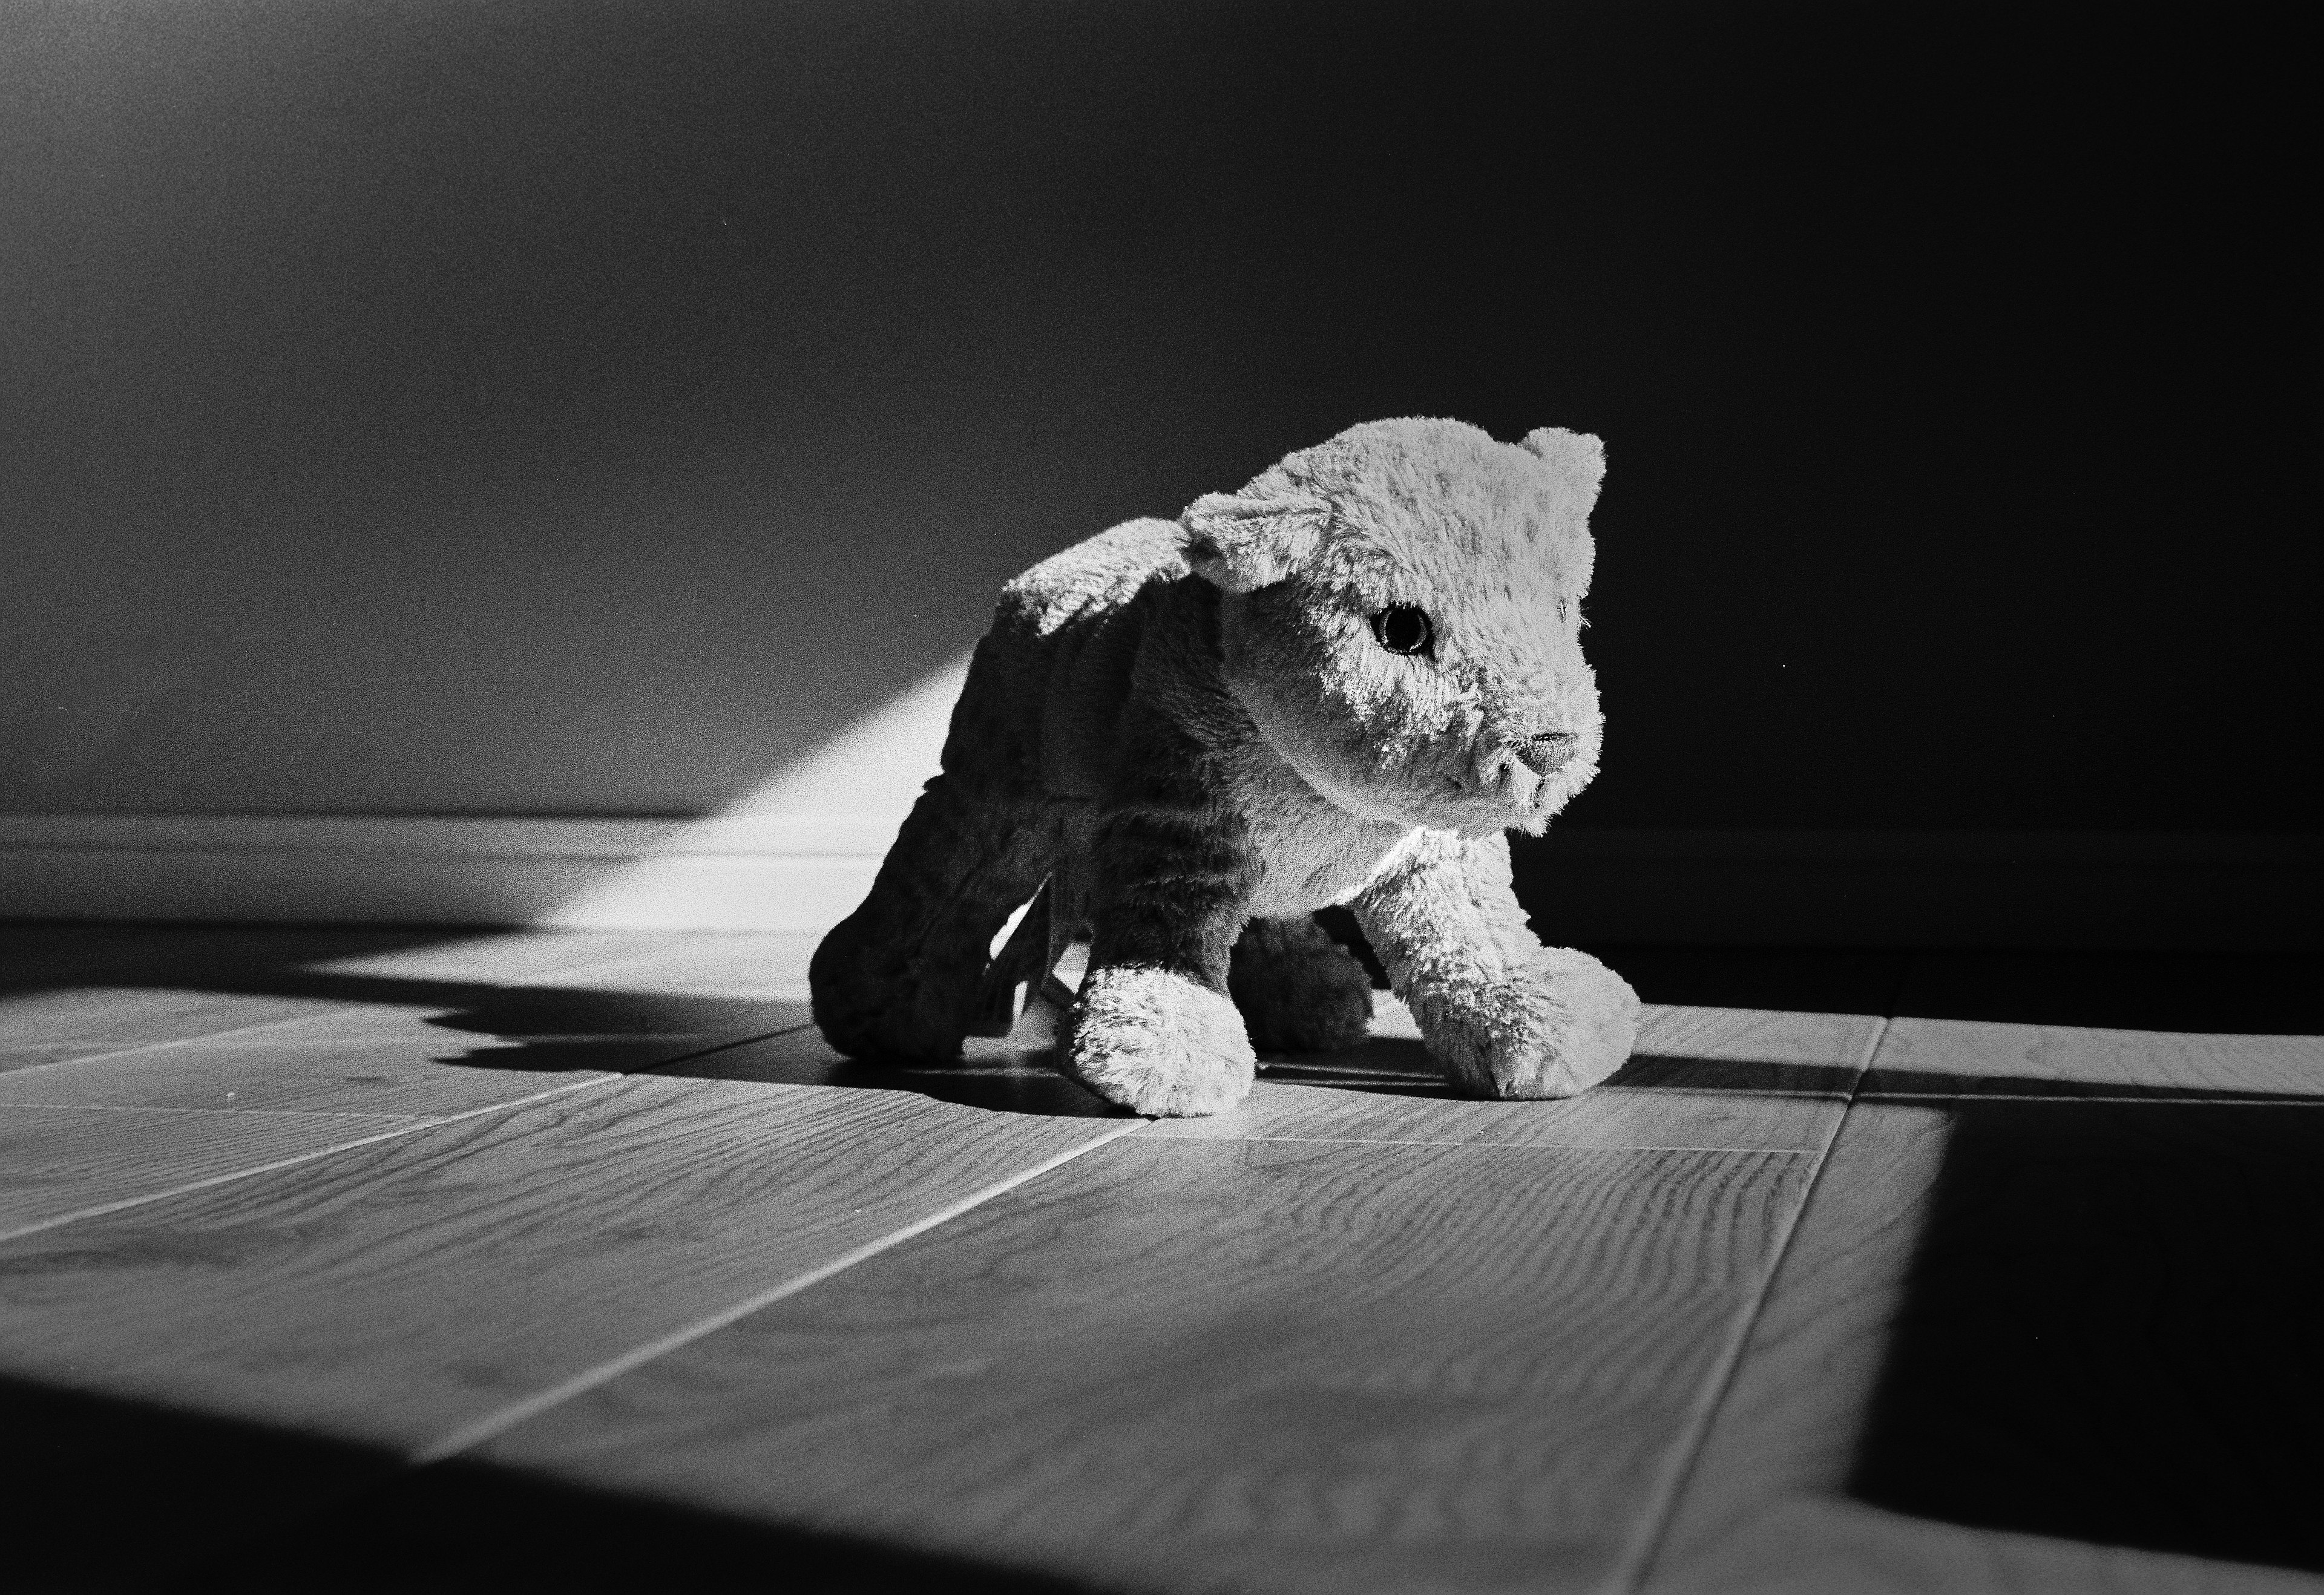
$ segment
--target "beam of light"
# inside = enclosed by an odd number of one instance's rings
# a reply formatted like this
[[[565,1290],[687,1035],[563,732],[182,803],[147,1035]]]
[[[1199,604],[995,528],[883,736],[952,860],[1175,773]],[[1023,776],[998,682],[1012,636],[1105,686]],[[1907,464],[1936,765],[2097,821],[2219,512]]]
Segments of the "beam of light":
[[[536,922],[559,927],[768,930],[820,934],[857,906],[924,782],[936,772],[952,708],[965,680],[969,657],[964,653],[896,697],[864,715],[718,812],[693,821],[676,822],[653,848],[593,880]]]

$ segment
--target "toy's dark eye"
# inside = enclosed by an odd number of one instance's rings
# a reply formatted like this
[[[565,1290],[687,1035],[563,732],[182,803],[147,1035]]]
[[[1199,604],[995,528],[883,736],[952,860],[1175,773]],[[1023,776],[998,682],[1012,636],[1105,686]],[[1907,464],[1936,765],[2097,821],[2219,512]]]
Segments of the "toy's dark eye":
[[[1377,640],[1389,651],[1401,655],[1421,654],[1429,651],[1433,640],[1433,627],[1425,613],[1415,605],[1393,605],[1372,616],[1371,624]]]

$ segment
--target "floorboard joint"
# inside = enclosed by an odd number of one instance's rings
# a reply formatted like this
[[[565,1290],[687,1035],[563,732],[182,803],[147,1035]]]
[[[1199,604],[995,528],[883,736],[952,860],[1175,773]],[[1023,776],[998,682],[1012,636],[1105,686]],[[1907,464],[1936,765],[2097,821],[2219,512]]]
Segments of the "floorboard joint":
[[[1865,1047],[1849,1093],[1849,1108],[1837,1116],[1820,1149],[1806,1187],[1788,1218],[1766,1268],[1744,1311],[1738,1314],[1717,1363],[1703,1387],[1643,1521],[1641,1531],[1607,1580],[1606,1588],[1617,1595],[1637,1595],[1653,1568],[1717,1412],[1724,1401],[1803,1220],[1813,1200],[1832,1148],[1894,1019],[1880,1019]]]
[[[379,1132],[140,1195],[123,1198],[52,1216],[0,1232],[0,1244],[60,1227],[199,1192],[401,1137],[416,1134],[489,1113],[504,1111],[562,1094],[615,1083],[627,1076],[610,1074],[563,1083],[514,1101],[498,1102],[454,1115],[401,1123]]]
[[[201,1046],[261,1032],[314,1022],[361,1010],[364,1004],[344,1004],[323,1010],[296,1014],[210,1032],[29,1065],[9,1071],[10,1076],[29,1076],[51,1070],[156,1053],[177,1048]]]
[[[1275,1135],[1217,1135],[1200,1139],[1213,1144],[1238,1142],[1276,1142],[1321,1145],[1434,1147],[1544,1153],[1601,1151],[1690,1153],[1763,1157],[1822,1157],[1824,1148],[1715,1146],[1611,1145],[1600,1142],[1506,1142],[1487,1138],[1462,1139]],[[1196,1139],[1156,1135],[1149,1138],[1159,1140]]]
[[[645,1343],[462,1427],[411,1454],[410,1460],[420,1467],[447,1461],[570,1400],[942,1225],[1100,1147],[1144,1127],[1146,1120],[1120,1123],[1086,1140],[805,1272],[738,1301],[715,1314]]]
[[[38,1099],[18,1102],[0,1093],[0,1107],[42,1108],[75,1111],[168,1115],[200,1114],[242,1118],[335,1118],[414,1124],[437,1122],[424,1116],[398,1112],[271,1108],[223,1108],[190,1106],[52,1102]]]

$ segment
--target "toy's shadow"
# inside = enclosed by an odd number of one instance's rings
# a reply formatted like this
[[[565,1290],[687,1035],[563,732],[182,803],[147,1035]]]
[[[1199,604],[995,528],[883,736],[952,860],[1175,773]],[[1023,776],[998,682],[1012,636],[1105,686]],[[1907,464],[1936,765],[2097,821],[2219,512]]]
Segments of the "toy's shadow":
[[[860,1062],[837,1055],[816,1033],[805,1000],[698,998],[626,991],[555,992],[535,990],[502,992],[428,1022],[443,1028],[494,1037],[496,1042],[432,1060],[452,1066],[550,1072],[602,1071],[739,1083],[900,1092],[982,1111],[1041,1116],[1111,1116],[1120,1111],[1054,1070],[1047,1036],[1030,1035],[999,1042],[972,1039],[960,1064],[944,1067],[913,1068]]]

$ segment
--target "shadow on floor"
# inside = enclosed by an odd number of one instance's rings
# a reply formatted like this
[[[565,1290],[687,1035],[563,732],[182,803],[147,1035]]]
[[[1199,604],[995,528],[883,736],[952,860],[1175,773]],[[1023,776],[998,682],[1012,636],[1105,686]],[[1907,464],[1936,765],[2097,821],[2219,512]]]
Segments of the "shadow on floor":
[[[1587,948],[1626,977],[1647,1003],[1877,1015],[2200,1034],[2324,1035],[2324,988],[2313,957],[2302,954],[1929,952],[1908,954],[1845,949],[1738,948],[1594,945]]]
[[[14,1523],[0,1587],[41,1591],[558,1591],[779,1589],[805,1595],[899,1589],[949,1595],[1047,1595],[1089,1588],[1027,1572],[571,1487],[468,1461],[413,1470],[382,1450],[0,1378],[0,1492]]]
[[[1950,1097],[1956,1126],[1850,1483],[1859,1498],[1918,1517],[2324,1571],[2324,1524],[2306,1487],[2324,1416],[2307,1295],[2324,1221],[2324,1107],[2225,1093],[2107,1091],[2110,1101],[2022,1101],[2012,1083],[1886,1074],[1882,1089]],[[470,1465],[403,1473],[391,1456],[264,1430],[0,1379],[0,1493],[20,1522],[55,1529],[11,1536],[5,1583],[32,1589],[149,1588],[171,1572],[203,1589],[313,1588],[320,1566],[337,1588],[577,1590],[779,1583],[793,1589],[1037,1590],[1023,1578],[567,1489]],[[1652,1002],[2243,1034],[2324,1034],[2324,1000],[2306,959],[1599,948]],[[438,933],[366,938],[321,953],[287,938],[274,953],[221,934],[195,950],[160,936],[149,958],[10,973],[18,990],[133,982],[444,1009],[446,1028],[509,1042],[461,1061],[552,1069],[604,1066],[606,1046],[629,1039],[768,1029],[776,1004],[678,995],[335,974],[297,967],[318,957],[456,938]],[[661,1062],[660,1073],[907,1090],[1014,1112],[1109,1111],[1068,1082],[1020,1063],[911,1073],[766,1047],[751,1060],[725,1042]],[[1618,1076],[1625,1084],[1738,1091],[1844,1093],[1853,1071],[1642,1057]],[[1377,1088],[1428,1091],[1405,1047]]]
[[[2324,1572],[2324,1517],[2313,1502],[2313,1449],[2324,1418],[2311,1295],[2324,1222],[2324,1097],[1910,1074],[1883,1071],[1873,1089],[1885,1097],[1923,1093],[1952,1124],[1850,1480],[1851,1493],[1874,1505],[1944,1522]],[[2324,992],[2308,959],[2255,956],[1930,954],[1916,957],[1898,997],[1898,1015],[2200,1034],[2324,1035]]]
[[[475,1591],[481,1595],[508,1592],[780,1590],[788,1595],[860,1595],[891,1590],[941,1595],[1097,1595],[1100,1586],[929,1552],[658,1503],[457,1461],[418,1470],[205,1561],[169,1586],[189,1595],[236,1595],[251,1590],[309,1590],[317,1566],[334,1567],[330,1589],[355,1591]]]
[[[148,1404],[56,1389],[22,1378],[0,1378],[0,1500],[7,1501],[10,1526],[0,1587],[26,1590],[144,1590],[205,1554],[385,1480],[399,1470],[397,1460],[382,1451],[303,1439],[250,1424],[201,1416]]]
[[[2324,1572],[2324,1515],[2314,1501],[2314,1450],[2324,1419],[2312,1295],[2324,1217],[2324,1107],[1984,1101],[1961,1102],[1850,1481],[1851,1494],[1879,1507],[1957,1524]]]

